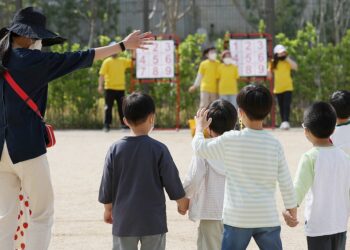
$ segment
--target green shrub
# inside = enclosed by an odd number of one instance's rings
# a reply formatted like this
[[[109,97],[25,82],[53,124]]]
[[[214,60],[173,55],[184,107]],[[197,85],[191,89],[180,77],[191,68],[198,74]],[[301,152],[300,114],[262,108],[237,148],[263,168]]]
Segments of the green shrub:
[[[317,43],[316,29],[309,23],[305,28],[299,31],[294,39],[287,38],[283,33],[276,36],[277,42],[287,46],[290,56],[295,59],[299,66],[298,71],[293,73],[294,87],[291,119],[293,124],[297,126],[302,122],[303,111],[308,105],[317,100],[327,101],[331,93],[338,89],[350,89],[350,29],[338,45]],[[103,98],[97,93],[98,77],[98,72],[102,62],[95,62],[91,68],[78,71],[57,80],[49,84],[49,92],[47,120],[59,128],[100,128],[103,120]],[[206,36],[196,34],[187,36],[178,47],[179,59],[181,102],[180,109],[181,127],[187,126],[187,120],[192,118],[198,108],[199,100],[199,91],[191,94],[187,90],[194,82],[202,56],[202,48]],[[157,119],[156,126],[161,127],[174,127],[176,122],[176,83],[170,81],[166,83],[153,83],[148,85],[149,94],[154,97],[157,108]],[[66,45],[52,47],[54,52],[74,51],[82,49],[78,44]],[[216,44],[219,54],[223,49],[224,41],[226,37],[217,39]],[[102,35],[99,39],[101,45],[106,45],[112,40]],[[128,93],[130,88],[130,71],[126,75]],[[125,52],[123,56],[130,58],[132,54]],[[136,90],[142,90],[144,86],[136,85]],[[247,83],[239,83],[240,88]],[[116,41],[121,40],[117,36]]]

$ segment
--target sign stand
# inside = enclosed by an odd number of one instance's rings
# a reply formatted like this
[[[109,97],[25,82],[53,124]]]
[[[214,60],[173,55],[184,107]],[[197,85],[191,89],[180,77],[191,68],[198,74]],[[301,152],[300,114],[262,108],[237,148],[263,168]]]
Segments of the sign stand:
[[[154,41],[149,50],[137,50],[133,54],[131,67],[130,92],[134,92],[136,84],[169,83],[167,84],[176,83],[176,129],[180,129],[180,82],[179,59],[178,47],[181,40],[175,34],[161,34],[154,36]]]
[[[236,34],[229,34],[229,39],[225,36],[224,44],[224,48],[230,50],[232,56],[236,61],[239,68],[239,72],[241,77],[241,80],[245,82],[269,82],[269,88],[271,93],[273,94],[274,83],[272,79],[267,78],[267,61],[273,58],[273,48],[272,35],[265,33],[238,33]],[[276,115],[275,112],[275,101],[273,104],[271,111],[271,128],[275,128]]]

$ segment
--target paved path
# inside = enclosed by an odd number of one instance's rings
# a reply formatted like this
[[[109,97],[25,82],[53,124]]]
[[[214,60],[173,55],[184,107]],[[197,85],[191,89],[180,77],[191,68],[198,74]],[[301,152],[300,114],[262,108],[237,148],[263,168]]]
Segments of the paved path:
[[[48,152],[55,193],[55,220],[52,240],[50,249],[57,250],[100,250],[111,249],[112,242],[111,227],[102,221],[103,206],[97,202],[98,191],[105,155],[110,145],[115,141],[126,135],[128,132],[118,131],[113,131],[106,133],[99,131],[87,131],[79,130],[75,131],[56,131],[57,145]],[[196,242],[197,224],[176,213],[176,203],[168,200],[167,208],[169,233],[167,235],[167,250],[196,250]],[[154,131],[151,136],[163,142],[168,146],[179,169],[182,179],[185,175],[192,155],[190,134],[188,130],[181,130],[180,132],[170,131]],[[294,175],[300,155],[311,147],[310,143],[305,139],[302,130],[297,129],[286,132],[274,131],[273,133],[283,144],[292,175]],[[306,246],[302,225],[291,230],[282,222],[282,239],[285,250],[305,250]],[[283,209],[281,198],[278,193],[278,208]],[[258,249],[254,242],[248,249],[252,250]],[[299,219],[303,221],[302,210],[300,210]]]

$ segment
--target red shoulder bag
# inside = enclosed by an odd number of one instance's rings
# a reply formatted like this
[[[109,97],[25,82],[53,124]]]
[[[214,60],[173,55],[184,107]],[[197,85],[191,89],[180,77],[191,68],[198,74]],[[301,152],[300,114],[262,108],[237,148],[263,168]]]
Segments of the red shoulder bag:
[[[4,77],[10,86],[25,103],[38,115],[45,125],[46,131],[45,139],[46,143],[46,147],[51,147],[55,145],[56,141],[53,127],[50,125],[45,123],[44,118],[41,114],[39,109],[37,105],[26,93],[16,82],[12,77],[8,71],[5,71],[4,76]]]

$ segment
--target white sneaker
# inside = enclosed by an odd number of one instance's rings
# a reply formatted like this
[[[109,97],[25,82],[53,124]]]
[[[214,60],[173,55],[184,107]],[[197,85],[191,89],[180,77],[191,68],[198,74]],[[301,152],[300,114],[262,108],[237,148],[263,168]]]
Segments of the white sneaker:
[[[283,130],[285,126],[285,122],[283,122],[281,123],[279,128],[282,130]]]
[[[289,130],[290,128],[290,124],[287,120],[285,123],[285,130]]]
[[[282,130],[287,130],[291,127],[290,126],[289,122],[285,121],[281,123],[280,128]]]

